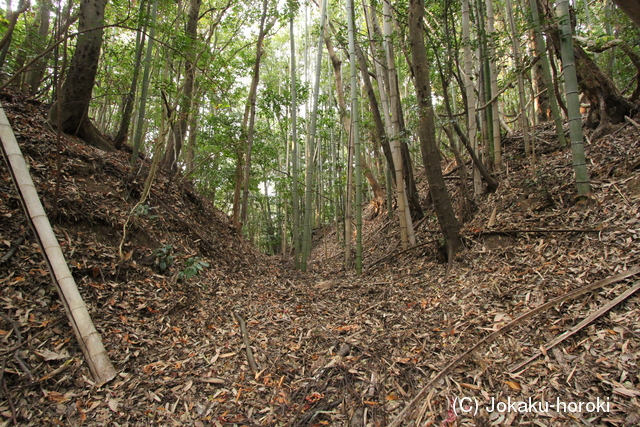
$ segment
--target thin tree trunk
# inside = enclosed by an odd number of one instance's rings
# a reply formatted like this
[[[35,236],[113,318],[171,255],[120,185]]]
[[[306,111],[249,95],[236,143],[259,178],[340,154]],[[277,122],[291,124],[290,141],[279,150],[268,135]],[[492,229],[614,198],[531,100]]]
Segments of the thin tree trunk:
[[[399,104],[398,88],[396,80],[395,60],[391,43],[389,39],[392,35],[391,22],[391,8],[388,0],[385,0],[383,4],[384,10],[384,33],[387,38],[385,41],[385,48],[386,58],[389,75],[389,114],[391,118],[392,132],[388,137],[390,138],[396,173],[396,182],[398,198],[398,213],[400,218],[401,232],[401,240],[403,249],[407,249],[409,245],[415,245],[415,236],[407,198],[405,190],[403,170],[403,160],[398,118]]]
[[[149,32],[149,39],[146,50],[144,62],[144,67],[141,93],[139,99],[138,117],[136,122],[136,126],[134,134],[133,150],[130,164],[135,165],[137,161],[138,153],[142,144],[144,124],[144,120],[146,112],[146,103],[148,95],[148,90],[150,81],[151,63],[156,25],[156,21],[158,0],[154,0],[149,21],[151,25]],[[159,134],[159,138],[162,138],[163,134]],[[158,155],[157,153],[153,155]]]
[[[557,5],[556,12],[559,19],[559,25],[561,33],[561,44],[562,52],[563,74],[565,78],[565,87],[567,102],[567,107],[569,111],[570,132],[572,152],[572,160],[576,181],[578,195],[587,195],[590,191],[590,184],[589,177],[586,165],[582,128],[582,120],[580,112],[580,107],[578,83],[572,37],[568,0],[560,0]]]
[[[494,155],[494,166],[497,171],[502,170],[502,153],[499,114],[498,93],[499,93],[497,81],[496,57],[495,46],[495,17],[493,7],[493,0],[486,0],[487,14],[487,29],[489,41],[488,44],[489,66],[491,90],[491,95],[494,99],[491,105],[492,115],[492,123]]]
[[[469,0],[462,0],[462,31],[464,54],[463,68],[464,70],[464,81],[467,109],[467,126],[470,144],[474,152],[479,155],[477,136],[476,97],[472,77],[473,72],[471,48],[469,9]],[[481,195],[483,191],[480,172],[475,164],[473,167],[473,182],[474,194]]]
[[[188,43],[185,55],[185,73],[184,88],[179,103],[179,111],[173,131],[173,136],[168,138],[167,148],[162,163],[163,168],[173,174],[178,173],[178,160],[182,149],[188,126],[193,94],[194,90],[196,71],[196,43],[198,18],[201,4],[201,0],[190,0],[185,33]]]
[[[359,130],[359,124],[360,120],[359,115],[358,90],[356,53],[354,7],[353,0],[347,0],[347,9],[349,41],[349,51],[351,75],[351,110],[354,146],[356,185],[355,205],[356,221],[356,274],[362,274],[362,181],[361,158],[361,152]]]
[[[302,271],[306,271],[308,258],[310,256],[312,233],[311,224],[312,196],[313,182],[314,162],[313,158],[315,149],[316,127],[319,94],[320,77],[322,62],[322,46],[324,39],[327,5],[327,0],[323,0],[322,5],[320,23],[320,31],[318,40],[316,66],[315,79],[313,97],[313,103],[307,141],[307,149],[305,179],[306,186],[305,193],[305,212],[304,223],[302,260],[301,267]]]
[[[292,195],[293,217],[293,243],[295,263],[296,267],[299,268],[301,247],[300,249],[300,226],[299,221],[300,217],[299,206],[298,181],[298,153],[297,130],[297,94],[296,67],[295,40],[293,28],[293,16],[290,19],[290,34],[291,56],[291,124],[292,152]]]
[[[260,23],[260,28],[258,38],[256,45],[256,58],[254,66],[252,82],[249,101],[250,109],[248,127],[246,131],[247,135],[246,160],[245,158],[241,217],[242,222],[246,223],[247,218],[248,202],[249,184],[251,168],[251,161],[255,122],[256,107],[257,89],[260,77],[260,70],[261,60],[264,53],[263,47],[264,39],[275,22],[275,17],[269,23],[265,23],[268,11],[268,0],[263,0],[263,10]]]
[[[550,110],[555,124],[556,132],[559,141],[562,146],[566,146],[567,142],[563,128],[562,118],[560,113],[559,106],[554,83],[552,79],[549,58],[547,54],[547,47],[541,32],[540,23],[537,0],[529,0],[533,20],[535,39],[534,39],[536,51],[540,57],[541,66]]]
[[[345,270],[347,271],[351,269],[353,265],[353,261],[351,257],[352,247],[352,223],[353,213],[352,204],[353,182],[353,154],[354,150],[353,143],[353,127],[348,134],[347,161],[345,207],[345,219],[344,223],[345,243]]]
[[[424,5],[423,0],[410,0],[409,13],[409,33],[415,78],[415,85],[418,104],[419,128],[419,135],[423,162],[435,211],[444,237],[449,261],[453,259],[455,253],[462,245],[459,234],[459,224],[456,218],[441,170],[439,154],[435,136],[435,125],[429,69],[429,65],[426,54],[426,49],[423,37],[424,29],[423,19],[424,15]]]
[[[135,102],[136,92],[138,84],[138,79],[141,66],[141,61],[145,43],[145,35],[142,28],[147,28],[142,24],[145,20],[145,6],[147,6],[147,15],[148,13],[148,3],[141,1],[138,19],[139,20],[136,38],[136,47],[133,72],[131,83],[129,91],[125,96],[124,105],[118,131],[114,140],[114,145],[116,149],[120,149],[127,138],[133,112],[133,107]]]
[[[532,144],[526,106],[524,85],[522,72],[520,72],[522,65],[521,60],[519,39],[514,20],[512,4],[511,0],[505,0],[506,13],[507,15],[512,36],[513,53],[516,71],[517,69],[517,84],[519,97],[520,115],[522,129],[524,141],[525,154],[531,157],[532,164],[535,164],[535,150]]]
[[[197,142],[198,128],[199,105],[196,100],[198,97],[198,90],[196,86],[193,92],[197,95],[192,98],[191,112],[188,125],[189,129],[189,133],[187,141],[185,156],[185,171],[192,171],[194,166],[195,147]]]

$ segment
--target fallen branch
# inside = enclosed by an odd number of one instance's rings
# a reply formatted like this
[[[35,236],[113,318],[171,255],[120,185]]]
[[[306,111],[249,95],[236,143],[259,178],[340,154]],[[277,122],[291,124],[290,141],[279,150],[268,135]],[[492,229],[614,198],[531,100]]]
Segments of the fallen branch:
[[[636,128],[640,129],[640,124],[629,117],[627,116],[625,116],[625,120],[630,123],[634,125]]]
[[[7,350],[0,352],[0,358],[8,354],[12,353],[17,350],[21,347],[27,344],[32,341],[46,331],[56,326],[66,319],[65,318],[61,318],[56,321],[50,324],[45,328],[39,331],[34,334],[28,339],[22,342]]]
[[[574,233],[572,232],[581,233],[597,233],[610,230],[604,229],[592,229],[570,228],[564,229],[523,229],[501,230],[494,230],[478,231],[470,234],[475,236],[498,235],[510,234],[529,233]]]
[[[6,356],[3,360],[0,375],[2,375],[0,378],[0,383],[2,390],[4,393],[11,409],[11,418],[13,422],[13,425],[18,426],[17,419],[17,412],[10,394],[7,386],[4,380],[4,373],[6,365]]]
[[[544,345],[542,351],[537,351],[536,354],[526,360],[515,365],[508,370],[512,373],[519,370],[536,359],[545,352],[551,349],[568,338],[572,336],[601,316],[608,312],[614,307],[636,292],[640,287],[640,282],[639,281],[620,295],[606,304],[596,311],[592,313],[586,318],[571,329],[567,331],[550,342]]]
[[[55,369],[51,372],[47,374],[46,374],[37,381],[40,382],[53,378],[68,369],[76,359],[72,357],[72,358],[67,359],[62,365]]]
[[[245,322],[238,314],[234,312],[233,314],[235,318],[239,323],[246,352],[248,361],[251,369],[254,374],[258,372],[258,368],[256,364],[250,344]]]
[[[342,398],[334,401],[310,411],[300,420],[293,427],[299,427],[309,425],[312,420],[320,413],[326,412],[331,410],[337,406],[342,403]]]
[[[15,333],[18,347],[22,345],[23,343],[22,335],[18,324],[11,319],[10,317],[3,313],[0,313],[0,317],[2,317],[6,322],[10,324]],[[15,361],[22,369],[31,381],[33,381],[33,375],[28,367],[18,354],[15,349],[13,352],[13,357]]]
[[[497,338],[535,315],[548,309],[558,304],[577,297],[610,284],[615,283],[635,275],[640,274],[640,267],[635,267],[603,280],[587,285],[556,298],[548,302],[525,313],[500,329],[495,331],[479,341],[450,363],[424,386],[422,389],[395,418],[389,425],[389,427],[397,427],[401,425],[406,425],[405,420],[419,401],[424,397],[435,383],[443,378],[478,349],[482,346],[493,341]]]
[[[11,244],[10,250],[1,258],[0,259],[0,265],[3,264],[9,260],[17,251],[20,245],[24,242],[25,238],[24,235],[23,235],[13,242]]]

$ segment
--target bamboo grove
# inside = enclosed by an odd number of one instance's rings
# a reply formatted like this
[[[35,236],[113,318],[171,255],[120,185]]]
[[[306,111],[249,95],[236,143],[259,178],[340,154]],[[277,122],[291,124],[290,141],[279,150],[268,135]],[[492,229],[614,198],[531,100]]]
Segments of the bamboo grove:
[[[639,28],[609,0],[579,2],[540,0],[411,0],[397,3],[390,0],[247,1],[213,0],[58,1],[6,1],[0,44],[1,84],[52,105],[48,118],[50,125],[107,151],[128,150],[135,175],[140,156],[152,159],[154,166],[175,175],[177,180],[189,180],[233,220],[234,225],[266,253],[293,256],[299,269],[307,269],[314,231],[335,223],[337,240],[343,244],[346,268],[363,272],[362,213],[366,205],[389,214],[405,249],[417,244],[414,224],[426,215],[436,216],[448,258],[461,249],[460,228],[482,195],[496,190],[509,163],[502,146],[505,135],[517,139],[529,161],[531,180],[536,178],[536,125],[547,121],[556,129],[559,145],[570,147],[575,175],[574,192],[588,197],[590,186],[584,149],[583,112],[593,140],[609,132],[633,110],[640,95]],[[444,159],[455,161],[464,203],[454,207],[441,169]],[[416,177],[423,173],[428,183],[428,194],[418,192]],[[569,122],[567,136],[562,125]]]

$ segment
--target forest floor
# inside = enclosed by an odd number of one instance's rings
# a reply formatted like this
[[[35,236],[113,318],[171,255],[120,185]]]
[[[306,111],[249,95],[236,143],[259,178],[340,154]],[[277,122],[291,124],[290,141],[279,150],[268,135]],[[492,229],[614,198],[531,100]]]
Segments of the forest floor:
[[[22,209],[5,162],[0,162],[0,256],[10,256],[0,262],[0,425],[63,426],[298,426],[561,425],[632,426],[640,424],[640,297],[632,294],[615,305],[611,302],[637,283],[640,254],[640,129],[631,124],[586,147],[594,194],[587,201],[574,198],[570,150],[556,145],[551,128],[536,128],[538,157],[535,174],[524,158],[519,137],[505,138],[505,167],[498,192],[480,197],[473,217],[462,227],[466,249],[458,255],[449,273],[440,256],[438,229],[430,206],[425,220],[416,223],[419,247],[402,253],[395,219],[389,221],[385,209],[372,204],[365,209],[363,276],[343,271],[344,254],[333,227],[318,230],[309,273],[295,272],[290,260],[259,254],[230,224],[229,219],[196,194],[189,184],[158,174],[148,201],[132,215],[122,258],[118,256],[123,227],[141,193],[150,164],[130,168],[127,153],[105,153],[65,136],[62,142],[61,173],[56,213],[56,136],[44,123],[45,107],[14,94],[2,94],[0,98],[28,162],[34,180],[85,302],[119,375],[111,382],[97,386],[92,380]],[[457,205],[460,200],[459,179],[447,180]],[[243,339],[249,340],[258,369],[251,369]],[[550,349],[547,344],[569,330],[575,334]],[[196,266],[204,267],[199,275],[190,276]],[[239,327],[238,316],[246,323],[246,333]],[[591,285],[589,293],[571,292]]]

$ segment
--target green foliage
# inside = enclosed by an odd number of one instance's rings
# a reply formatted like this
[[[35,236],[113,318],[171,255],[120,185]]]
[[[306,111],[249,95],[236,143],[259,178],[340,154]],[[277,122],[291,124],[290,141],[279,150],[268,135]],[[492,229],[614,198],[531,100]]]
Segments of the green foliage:
[[[150,206],[147,204],[143,204],[141,205],[137,205],[133,211],[133,214],[137,217],[148,217],[148,219],[152,221],[157,219],[160,217],[156,214],[152,214],[157,208],[158,207]]]
[[[153,251],[153,255],[155,258],[155,264],[160,271],[164,271],[173,266],[176,258],[173,254],[173,246],[169,244],[168,245],[162,246]]]
[[[188,280],[195,276],[199,275],[205,268],[209,267],[209,263],[205,262],[199,257],[190,257],[185,260],[185,268],[178,273],[178,278]]]

